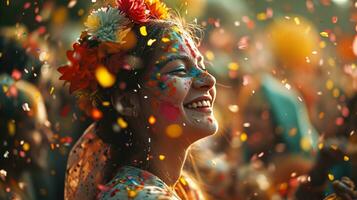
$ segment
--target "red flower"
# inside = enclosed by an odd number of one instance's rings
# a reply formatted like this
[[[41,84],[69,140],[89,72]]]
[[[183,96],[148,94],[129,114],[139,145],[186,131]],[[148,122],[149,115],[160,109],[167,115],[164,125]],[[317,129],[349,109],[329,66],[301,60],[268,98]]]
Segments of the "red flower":
[[[85,44],[74,43],[73,50],[67,52],[67,57],[71,64],[59,67],[58,70],[62,75],[59,79],[70,83],[70,93],[79,90],[88,90],[92,91],[96,90],[97,86],[97,82],[94,75],[95,68],[100,64],[97,54],[97,48],[87,48]]]
[[[128,18],[135,22],[140,23],[147,22],[148,20],[148,11],[144,2],[144,0],[117,0],[118,9],[126,14]]]

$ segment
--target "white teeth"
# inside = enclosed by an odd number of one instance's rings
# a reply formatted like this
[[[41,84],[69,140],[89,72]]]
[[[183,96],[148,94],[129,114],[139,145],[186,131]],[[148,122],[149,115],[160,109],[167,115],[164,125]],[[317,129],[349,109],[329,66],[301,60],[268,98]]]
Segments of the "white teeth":
[[[189,108],[194,108],[207,107],[211,107],[211,104],[209,100],[204,100],[196,102],[195,102],[188,105],[186,106]]]

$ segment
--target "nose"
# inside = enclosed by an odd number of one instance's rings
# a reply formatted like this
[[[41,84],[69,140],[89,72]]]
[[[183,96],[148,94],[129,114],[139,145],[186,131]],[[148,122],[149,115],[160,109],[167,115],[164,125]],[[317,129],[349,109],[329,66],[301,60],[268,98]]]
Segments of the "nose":
[[[210,74],[211,73],[205,72],[201,72],[201,74],[195,78],[194,77],[193,83],[193,87],[197,89],[201,89],[208,90],[214,87],[216,83],[216,81],[215,77]]]

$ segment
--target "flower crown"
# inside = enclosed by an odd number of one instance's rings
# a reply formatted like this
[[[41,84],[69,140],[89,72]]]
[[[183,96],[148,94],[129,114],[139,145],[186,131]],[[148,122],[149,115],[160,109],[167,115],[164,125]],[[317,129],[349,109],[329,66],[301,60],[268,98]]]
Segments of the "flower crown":
[[[144,24],[151,19],[160,19],[164,20],[169,18],[169,10],[164,3],[159,0],[117,0],[115,7],[107,6],[91,12],[84,24],[87,30],[82,33],[79,42],[73,43],[73,50],[67,51],[67,57],[71,64],[59,67],[58,70],[61,74],[60,80],[70,83],[70,93],[77,91],[88,94],[93,94],[98,88],[98,84],[105,88],[111,87],[115,82],[115,75],[118,71],[117,66],[125,66],[119,58],[122,47],[126,42],[125,38],[131,30],[131,27],[135,24]],[[147,34],[144,25],[140,31],[142,35]],[[113,55],[108,60],[107,55],[109,54]]]

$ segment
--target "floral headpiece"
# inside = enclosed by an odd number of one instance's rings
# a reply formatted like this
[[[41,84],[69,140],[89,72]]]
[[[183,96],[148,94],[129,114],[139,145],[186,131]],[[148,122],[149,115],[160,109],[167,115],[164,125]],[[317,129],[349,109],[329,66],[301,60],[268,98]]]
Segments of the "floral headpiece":
[[[85,23],[86,29],[82,34],[79,41],[73,44],[73,50],[67,51],[67,57],[71,64],[59,67],[58,70],[61,74],[60,80],[64,80],[70,84],[70,91],[71,93],[76,91],[90,95],[96,92],[98,88],[98,84],[104,88],[112,86],[115,82],[115,75],[118,71],[117,66],[123,66],[122,59],[118,59],[122,50],[121,45],[127,43],[125,39],[134,24],[144,24],[151,19],[162,19],[164,20],[169,18],[169,11],[165,4],[159,0],[117,0],[115,7],[107,6],[91,12]],[[108,54],[112,55],[109,60],[107,57]]]

